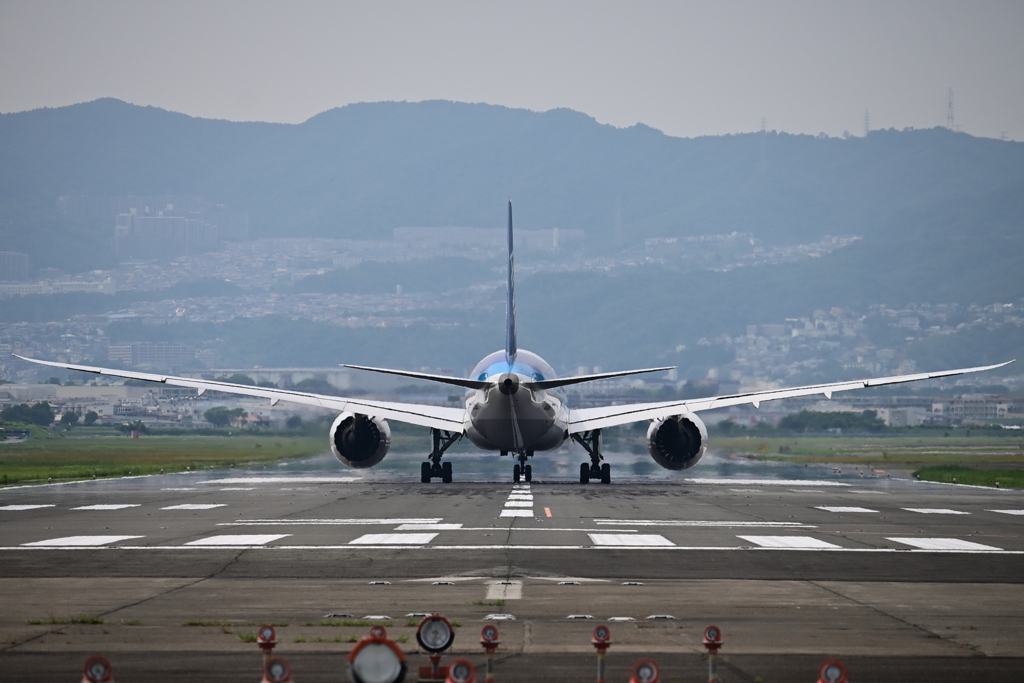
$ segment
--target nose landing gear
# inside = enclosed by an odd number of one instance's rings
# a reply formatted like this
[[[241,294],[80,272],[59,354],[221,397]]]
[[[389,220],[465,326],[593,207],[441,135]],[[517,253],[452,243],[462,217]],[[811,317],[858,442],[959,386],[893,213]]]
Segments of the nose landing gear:
[[[579,433],[574,433],[569,436],[585,448],[591,459],[591,463],[580,463],[580,484],[586,484],[593,480],[598,480],[603,484],[610,484],[610,464],[599,462],[604,459],[600,452],[600,429]]]

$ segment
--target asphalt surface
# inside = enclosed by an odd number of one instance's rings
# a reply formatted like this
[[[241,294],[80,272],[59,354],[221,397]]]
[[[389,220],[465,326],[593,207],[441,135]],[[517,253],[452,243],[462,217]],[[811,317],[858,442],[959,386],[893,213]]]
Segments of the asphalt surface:
[[[460,623],[453,651],[483,663],[478,633],[489,614],[513,615],[501,622],[497,680],[590,680],[596,660],[589,638],[596,623],[612,628],[608,680],[627,680],[630,665],[644,655],[660,663],[662,680],[705,680],[703,628],[714,622],[725,634],[719,673],[722,681],[813,681],[823,661],[836,656],[846,662],[851,681],[1020,680],[1024,656],[1024,492],[922,483],[883,478],[766,479],[702,478],[699,467],[689,479],[582,485],[563,480],[519,485],[486,481],[423,485],[401,477],[338,469],[333,472],[214,472],[0,489],[0,667],[6,680],[72,680],[90,653],[110,657],[118,681],[260,680],[260,653],[245,637],[264,621],[279,624],[277,654],[291,660],[296,681],[343,680],[351,641],[366,635],[365,616],[382,616],[414,666],[427,663],[415,645],[415,614],[437,611]]]

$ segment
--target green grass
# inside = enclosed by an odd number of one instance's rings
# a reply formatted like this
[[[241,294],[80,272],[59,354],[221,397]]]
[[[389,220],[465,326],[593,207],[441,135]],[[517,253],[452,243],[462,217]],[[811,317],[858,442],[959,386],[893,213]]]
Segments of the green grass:
[[[251,643],[256,642],[258,638],[256,634],[252,632],[246,632],[242,633],[237,634],[238,639],[244,642]]]
[[[480,600],[476,600],[469,604],[476,606],[486,606],[501,607],[505,606],[505,600],[494,600],[490,601]]]
[[[52,625],[75,624],[105,624],[104,620],[99,618],[86,615],[78,615],[66,618],[50,617],[46,619],[36,620],[30,620],[26,623],[30,625]]]
[[[253,436],[219,437],[185,436],[144,436],[137,440],[124,437],[65,436],[52,438],[31,439],[15,444],[0,444],[0,485],[34,481],[82,479],[135,475],[156,474],[162,469],[167,472],[241,466],[251,463],[264,463],[321,453],[326,449],[324,439],[311,437]]]
[[[126,626],[136,626],[141,624],[141,621],[136,619],[122,619],[120,622],[121,625]]]
[[[305,636],[298,636],[293,639],[294,644],[295,643],[303,643],[308,642],[308,638]]]
[[[923,480],[949,483],[953,483],[954,477],[957,484],[964,484],[994,487],[998,481],[1000,488],[1024,488],[1024,469],[986,469],[957,466],[929,466],[916,470],[913,475]]]
[[[409,640],[409,635],[407,634],[402,634],[393,639],[395,642],[402,643],[407,643]]]

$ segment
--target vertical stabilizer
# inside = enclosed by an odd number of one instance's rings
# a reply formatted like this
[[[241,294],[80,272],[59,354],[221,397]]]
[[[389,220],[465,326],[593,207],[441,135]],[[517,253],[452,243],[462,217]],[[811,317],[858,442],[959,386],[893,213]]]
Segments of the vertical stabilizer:
[[[515,362],[517,351],[515,315],[514,278],[513,235],[512,210],[512,203],[509,199],[508,210],[508,230],[507,234],[508,258],[508,268],[506,314],[506,347],[505,351],[506,361],[510,365]]]

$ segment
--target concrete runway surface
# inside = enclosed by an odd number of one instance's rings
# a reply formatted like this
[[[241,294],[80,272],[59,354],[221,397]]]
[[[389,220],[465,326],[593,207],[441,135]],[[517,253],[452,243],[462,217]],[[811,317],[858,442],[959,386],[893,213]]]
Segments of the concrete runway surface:
[[[401,477],[338,469],[333,472],[209,472],[0,489],[0,670],[9,681],[75,681],[87,656],[99,652],[112,660],[116,681],[259,681],[262,661],[256,645],[242,639],[264,621],[279,624],[277,654],[290,660],[296,682],[346,680],[347,652],[369,628],[341,623],[385,615],[413,667],[427,662],[416,650],[414,614],[437,611],[460,623],[453,650],[482,665],[479,631],[489,614],[512,614],[516,619],[497,623],[501,636],[497,681],[592,680],[596,670],[590,634],[598,622],[612,629],[608,681],[627,680],[630,665],[644,655],[657,661],[664,681],[707,680],[701,633],[712,622],[722,628],[721,681],[815,681],[820,663],[834,656],[846,662],[851,681],[1020,681],[1024,656],[1024,492],[882,479],[799,480],[701,477],[699,467],[689,479],[582,486],[571,482],[418,484]]]

